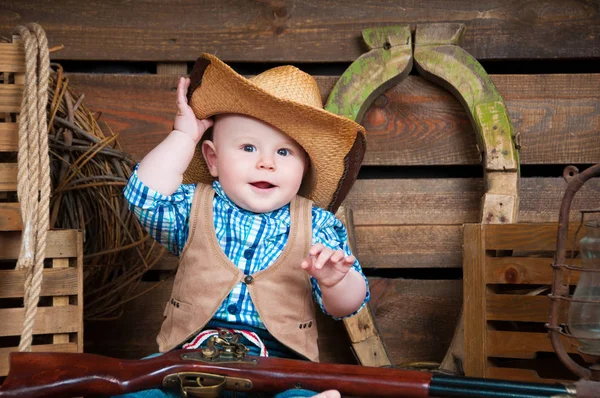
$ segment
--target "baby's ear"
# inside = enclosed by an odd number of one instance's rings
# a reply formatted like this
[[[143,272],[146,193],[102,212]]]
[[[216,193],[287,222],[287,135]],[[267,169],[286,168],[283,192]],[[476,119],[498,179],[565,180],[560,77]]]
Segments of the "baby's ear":
[[[209,140],[202,141],[202,153],[210,173],[214,177],[218,177],[217,158],[217,153],[216,148],[213,142]]]

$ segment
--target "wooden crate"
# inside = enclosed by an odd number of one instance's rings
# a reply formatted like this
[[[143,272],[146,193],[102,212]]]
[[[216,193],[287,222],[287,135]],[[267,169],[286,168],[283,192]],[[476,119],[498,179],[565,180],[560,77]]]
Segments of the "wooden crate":
[[[15,43],[0,43],[0,179],[0,231],[13,230],[20,230],[22,226],[20,214],[16,196],[17,159],[15,154],[18,150],[18,129],[17,116],[20,111],[25,68],[25,63],[23,47]]]
[[[17,187],[18,116],[22,97],[25,67],[23,47],[16,43],[0,43],[0,320],[0,376],[5,376],[8,371],[8,353],[17,350],[23,326],[24,312],[23,304],[25,271],[15,269],[20,249],[22,222],[16,193]],[[32,351],[50,351],[79,352],[83,351],[83,318],[82,233],[74,230],[57,230],[48,232],[45,264],[39,304],[34,325]]]
[[[74,230],[55,230],[48,232],[47,239],[46,259],[38,309],[34,325],[32,351],[69,352],[83,352],[83,344],[82,234]],[[1,231],[0,236],[0,318],[2,322],[0,326],[0,376],[5,376],[8,371],[8,354],[12,351],[17,351],[24,318],[23,295],[24,270],[15,270],[16,260],[19,254],[21,238],[20,231]]]
[[[464,228],[464,299],[465,331],[465,372],[467,376],[498,378],[540,382],[550,382],[575,378],[558,359],[555,355],[544,324],[549,322],[550,304],[549,294],[552,281],[552,263],[556,247],[557,223],[498,225],[466,224]],[[575,245],[573,236],[579,224],[570,224],[567,250],[572,250]],[[562,340],[569,353],[576,354],[578,349],[566,338]],[[565,323],[568,306],[565,302],[561,309],[560,323]],[[577,283],[579,275],[573,272],[569,281],[573,286]],[[577,236],[576,241],[584,236],[585,230],[584,226]],[[579,264],[580,259],[567,260],[572,264]]]

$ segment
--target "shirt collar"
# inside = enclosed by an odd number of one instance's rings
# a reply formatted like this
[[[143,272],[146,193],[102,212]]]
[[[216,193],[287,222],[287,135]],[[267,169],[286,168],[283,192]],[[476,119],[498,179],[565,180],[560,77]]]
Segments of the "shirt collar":
[[[219,181],[215,180],[212,185],[213,188],[217,197],[227,204],[227,205],[245,215],[250,216],[259,216],[267,218],[271,218],[281,220],[283,221],[289,219],[290,215],[289,213],[290,205],[289,203],[282,207],[273,211],[264,213],[255,213],[247,210],[240,207],[230,200],[230,199],[225,193]]]

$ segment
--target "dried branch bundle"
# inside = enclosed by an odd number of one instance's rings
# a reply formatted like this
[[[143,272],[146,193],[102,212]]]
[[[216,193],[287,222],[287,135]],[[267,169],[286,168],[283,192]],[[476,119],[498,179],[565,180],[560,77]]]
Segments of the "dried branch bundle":
[[[136,161],[121,149],[117,141],[118,135],[109,130],[108,134],[104,134],[99,125],[97,117],[82,104],[83,95],[77,96],[69,86],[69,82],[60,65],[54,65],[55,71],[51,76],[48,92],[48,116],[52,182],[51,215],[51,228],[84,230],[84,317],[88,320],[114,319],[121,315],[124,303],[144,293],[136,289],[141,277],[166,251],[151,238],[130,211],[122,192]]]

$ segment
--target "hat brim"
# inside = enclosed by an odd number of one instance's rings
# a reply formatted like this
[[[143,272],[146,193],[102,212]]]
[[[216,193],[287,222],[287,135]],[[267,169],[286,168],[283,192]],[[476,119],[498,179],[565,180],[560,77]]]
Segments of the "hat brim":
[[[299,194],[311,200],[319,207],[335,211],[347,194],[355,180],[363,158],[366,144],[364,128],[354,121],[319,108],[280,98],[268,93],[248,79],[240,75],[227,65],[211,54],[202,54],[196,63],[190,77],[192,81],[188,93],[188,101],[198,120],[220,114],[231,113],[247,115],[263,121],[279,129],[300,144],[306,151],[310,159],[310,183],[304,183]],[[184,175],[184,183],[211,183],[214,179],[209,173],[199,145],[194,157]]]

